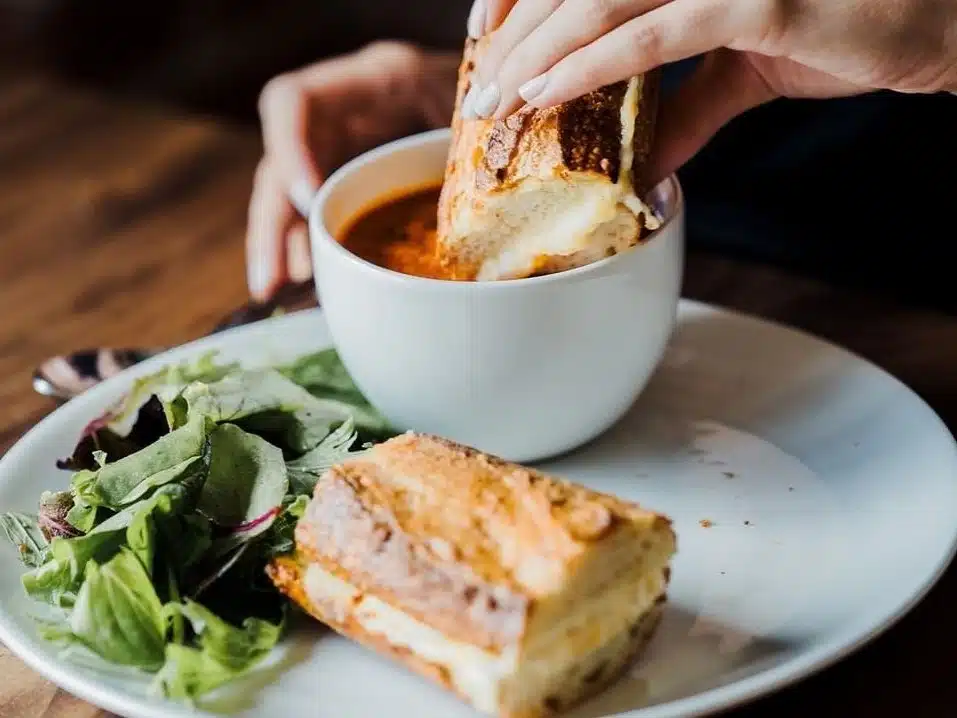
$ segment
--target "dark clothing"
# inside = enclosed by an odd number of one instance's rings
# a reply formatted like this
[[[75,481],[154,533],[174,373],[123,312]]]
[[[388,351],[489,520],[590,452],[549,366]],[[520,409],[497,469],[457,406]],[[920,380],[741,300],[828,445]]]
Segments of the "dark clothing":
[[[957,285],[946,257],[954,256],[950,245],[957,243],[957,226],[950,216],[957,202],[957,97],[943,94],[925,96],[880,92],[857,97],[828,100],[780,100],[736,118],[678,173],[688,199],[689,244],[726,253],[781,264],[829,281],[858,284],[952,310],[957,309]],[[667,68],[676,75],[682,68]]]

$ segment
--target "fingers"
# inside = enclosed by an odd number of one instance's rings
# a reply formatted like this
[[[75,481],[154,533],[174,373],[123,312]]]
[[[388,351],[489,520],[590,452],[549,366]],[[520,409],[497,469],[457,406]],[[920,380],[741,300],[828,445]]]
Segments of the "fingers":
[[[338,159],[338,148],[349,138],[331,137],[315,116],[319,110],[326,108],[326,114],[336,114],[326,124],[340,124],[363,103],[370,105],[379,97],[394,91],[392,72],[406,72],[412,62],[413,51],[400,43],[381,42],[372,44],[355,53],[326,60],[296,71],[277,76],[267,83],[260,96],[259,107],[265,152],[273,169],[289,192],[297,192],[296,201],[315,193],[323,180],[323,172]],[[389,125],[384,116],[382,124]]]
[[[629,20],[668,2],[668,0],[576,0],[570,3],[557,0],[523,0],[509,15],[500,29],[493,36],[488,49],[481,60],[477,74],[480,82],[497,81],[501,100],[491,116],[502,118],[516,111],[528,97],[535,97],[536,83],[526,84],[574,52],[597,40]]]
[[[503,63],[510,53],[531,35],[563,5],[562,0],[522,0],[510,12],[491,37],[488,46],[482,56],[476,74],[482,80],[487,82],[497,77]],[[588,4],[587,0],[578,0],[583,4]],[[577,3],[564,4],[566,8]]]
[[[534,107],[543,108],[571,100],[606,85],[649,71],[662,65],[679,61],[727,45],[734,36],[734,17],[736,5],[719,0],[673,0],[625,23],[591,43],[567,56],[542,75],[530,79],[524,93],[526,102]]]
[[[248,215],[246,243],[247,281],[251,295],[260,302],[268,299],[287,278],[290,264],[287,255],[286,237],[290,230],[299,219],[286,196],[285,189],[271,162],[263,159],[256,171]]]
[[[720,49],[708,54],[694,72],[673,94],[664,101],[660,110],[653,150],[646,172],[647,186],[653,186],[678,169],[691,158],[729,121],[750,109],[774,99],[777,95],[743,53]]]
[[[304,220],[296,220],[286,237],[287,266],[289,279],[294,283],[302,283],[312,278],[312,267],[311,250],[307,225]]]
[[[350,55],[333,58],[271,80],[259,97],[265,157],[257,173],[249,209],[247,240],[248,284],[253,297],[267,299],[288,279],[305,281],[311,274],[307,232],[297,213],[305,213],[325,175],[348,157],[393,136],[400,136],[426,116],[425,101],[433,105],[447,84],[453,93],[456,65],[436,59],[434,69],[412,45],[395,42],[378,42]],[[432,71],[445,72],[448,64],[448,81],[421,75]]]
[[[311,188],[314,192],[322,182],[311,150],[309,132],[310,96],[301,73],[289,73],[270,80],[261,93],[259,107],[266,156],[270,158],[270,172],[281,179],[287,191],[295,185]]]
[[[503,86],[501,72],[502,65],[515,47],[520,45],[541,26],[561,4],[563,0],[523,0],[513,7],[503,23],[493,34],[488,45],[482,54],[472,77],[472,84],[463,104],[463,116],[467,118],[490,117],[503,105],[502,99],[508,99],[507,105],[512,105],[515,93],[502,92]],[[541,63],[541,57],[535,57],[535,61]]]

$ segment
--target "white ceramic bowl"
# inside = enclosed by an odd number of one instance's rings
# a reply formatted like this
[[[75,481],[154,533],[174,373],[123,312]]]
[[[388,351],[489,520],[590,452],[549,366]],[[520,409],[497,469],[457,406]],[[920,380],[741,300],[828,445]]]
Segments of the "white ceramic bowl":
[[[348,221],[382,197],[403,189],[441,181],[451,135],[447,129],[412,136],[380,147],[349,162],[328,179],[311,205],[310,224],[317,290],[335,346],[360,390],[397,427],[441,435],[514,461],[532,462],[570,451],[604,432],[628,411],[657,366],[674,327],[683,273],[684,239],[684,206],[678,181],[671,177],[654,190],[651,199],[666,221],[644,245],[585,267],[537,278],[492,282],[455,282],[418,278],[380,268],[347,251],[335,239]]]

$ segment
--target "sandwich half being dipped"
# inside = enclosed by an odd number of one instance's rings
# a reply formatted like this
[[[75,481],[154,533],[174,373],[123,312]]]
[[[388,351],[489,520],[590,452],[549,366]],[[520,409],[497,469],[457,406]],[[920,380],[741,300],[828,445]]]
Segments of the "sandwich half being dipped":
[[[378,445],[361,456],[330,469],[318,483],[306,513],[297,526],[295,554],[274,560],[267,571],[278,588],[313,616],[345,636],[394,659],[450,689],[482,713],[510,718],[532,718],[554,714],[605,688],[629,666],[652,636],[662,612],[676,540],[669,519],[635,505],[432,436],[408,433]]]
[[[504,120],[462,119],[462,103],[470,86],[472,69],[488,41],[468,40],[460,69],[450,148],[438,211],[437,251],[449,277],[462,280],[515,279],[564,270],[587,264],[630,248],[661,224],[646,202],[640,175],[651,149],[657,105],[658,75],[656,71],[607,86],[545,111],[526,107]]]

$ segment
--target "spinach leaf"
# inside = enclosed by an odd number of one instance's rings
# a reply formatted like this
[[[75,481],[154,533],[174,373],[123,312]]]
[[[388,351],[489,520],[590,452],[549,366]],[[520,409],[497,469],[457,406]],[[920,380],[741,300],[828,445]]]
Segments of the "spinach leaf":
[[[118,508],[134,502],[152,488],[167,483],[183,479],[203,467],[196,460],[203,455],[209,424],[199,415],[185,425],[165,435],[149,446],[136,453],[102,467],[95,472],[81,471],[72,478],[72,486],[76,495],[85,505]]]
[[[288,487],[285,463],[280,450],[263,439],[232,424],[224,424],[217,427],[210,436],[211,460],[208,477],[199,498],[198,510],[220,526],[236,527],[255,519],[280,505]]]
[[[177,400],[185,405],[186,413],[182,415],[182,408],[175,408],[172,412],[177,421],[190,420],[199,415],[218,423],[225,422],[238,423],[249,431],[263,436],[290,453],[297,456],[311,450],[335,428],[351,417],[356,424],[374,430],[384,430],[384,420],[376,414],[341,401],[316,397],[275,370],[265,369],[231,374],[212,384],[196,383],[188,385]]]
[[[335,349],[331,348],[305,355],[288,365],[278,368],[278,371],[295,383],[320,396],[337,396],[346,400],[353,400],[363,404],[368,404],[346,369]]]
[[[197,510],[217,525],[230,528],[228,534],[214,541],[213,554],[219,555],[261,534],[269,528],[278,514],[289,486],[286,467],[281,450],[260,437],[247,432],[232,424],[222,424],[210,435],[211,459],[209,474],[199,498]]]

